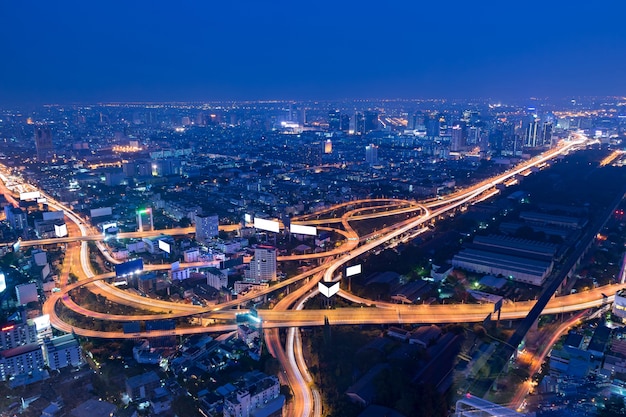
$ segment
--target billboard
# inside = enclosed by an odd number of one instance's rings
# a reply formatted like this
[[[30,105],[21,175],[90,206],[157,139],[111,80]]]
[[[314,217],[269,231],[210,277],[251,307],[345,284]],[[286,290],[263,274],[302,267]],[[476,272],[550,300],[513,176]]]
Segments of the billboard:
[[[299,234],[315,236],[317,235],[317,231],[316,227],[312,226],[307,226],[295,224],[291,224],[290,227],[290,232],[294,234]]]
[[[13,245],[13,250],[14,252],[18,252],[20,250],[21,244],[21,240],[18,239]]]
[[[6,281],[5,276],[1,271],[0,274],[0,293],[2,293],[6,288]]]
[[[361,264],[356,265],[352,266],[346,268],[346,271],[345,276],[347,277],[359,274],[362,272]]]
[[[159,249],[160,249],[169,254],[171,250],[170,244],[162,240],[159,240],[158,243]]]
[[[249,214],[244,214],[244,222],[247,223],[252,223],[252,216]]]
[[[90,212],[90,217],[93,218],[99,217],[112,215],[112,208],[110,207],[104,207],[102,208],[91,209]]]
[[[264,230],[276,233],[280,232],[279,231],[279,225],[278,221],[273,221],[255,217],[254,220],[254,227],[258,229]]]
[[[43,219],[44,221],[53,220],[63,220],[64,218],[64,212],[62,211],[50,211],[48,212],[43,212]]]
[[[38,191],[34,191],[36,192],[28,192],[20,193],[20,200],[35,200],[40,198],[41,197],[41,193]]]
[[[143,260],[140,258],[129,261],[123,263],[115,265],[115,269],[116,277],[126,276],[128,275],[140,273],[143,269]]]
[[[50,327],[51,323],[50,322],[50,317],[48,314],[44,314],[46,315],[39,316],[32,319],[32,320],[35,325],[37,333],[38,332],[39,332],[46,329]]]
[[[60,224],[55,224],[55,236],[58,237],[64,237],[68,235],[67,225],[64,223]]]
[[[102,223],[101,227],[103,233],[116,233],[118,230],[117,226],[117,222],[105,222],[107,223]],[[109,230],[112,229],[114,230]]]
[[[328,298],[329,298],[334,295],[338,292],[340,287],[340,283],[338,282],[333,283],[331,282],[326,283],[324,282],[319,282],[318,285],[318,289],[322,294]]]
[[[178,261],[171,264],[171,270],[174,271],[178,271],[180,268],[180,262]]]

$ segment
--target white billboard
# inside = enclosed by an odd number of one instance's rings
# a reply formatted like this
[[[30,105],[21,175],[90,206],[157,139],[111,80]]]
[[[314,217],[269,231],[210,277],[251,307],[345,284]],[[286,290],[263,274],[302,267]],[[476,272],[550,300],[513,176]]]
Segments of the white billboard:
[[[44,221],[53,220],[63,220],[64,216],[64,212],[62,211],[52,211],[50,212],[43,212],[43,219]]]
[[[160,249],[169,254],[171,249],[170,246],[170,244],[162,240],[159,240],[158,243],[159,249]]]
[[[5,276],[1,271],[0,274],[0,293],[2,293],[6,288],[6,281]]]
[[[46,315],[39,316],[32,319],[32,320],[35,325],[37,332],[50,328],[51,324],[50,321],[50,317],[48,314],[44,314]]]
[[[329,283],[318,282],[318,288],[320,292],[321,293],[328,298],[329,298],[334,295],[338,292],[340,287],[340,283],[338,282],[332,284],[332,285],[329,286],[325,285]]]
[[[273,221],[255,217],[254,220],[254,227],[258,229],[264,230],[276,233],[280,232],[279,231],[279,225],[278,221]]]
[[[317,231],[316,227],[312,226],[307,226],[295,224],[292,223],[290,226],[290,232],[294,234],[299,234],[315,236],[317,235]]]
[[[38,198],[37,201],[38,204],[45,204],[47,203],[47,199],[45,198]]]
[[[28,192],[20,193],[20,200],[35,200],[40,198],[41,197],[41,193],[38,191],[34,191],[36,192]]]
[[[244,222],[247,223],[252,223],[252,216],[249,214],[244,214]]]
[[[362,272],[361,264],[356,265],[352,266],[346,268],[346,274],[345,276],[347,277],[359,274]]]
[[[99,217],[112,215],[112,208],[110,207],[104,207],[102,208],[91,209],[90,212],[90,217],[93,218]]]
[[[68,236],[68,232],[67,227],[65,223],[58,225],[55,224],[55,236],[58,237],[63,237]]]
[[[105,233],[110,229],[115,229],[110,232],[117,232],[117,222],[106,222],[108,223],[103,223],[101,224],[102,232]]]

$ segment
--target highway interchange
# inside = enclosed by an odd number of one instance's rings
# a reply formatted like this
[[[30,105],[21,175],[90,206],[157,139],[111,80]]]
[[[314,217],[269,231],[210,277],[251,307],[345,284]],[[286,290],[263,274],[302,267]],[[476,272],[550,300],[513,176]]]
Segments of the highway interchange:
[[[20,242],[24,246],[67,243],[61,282],[72,272],[79,277],[78,282],[62,286],[60,291],[52,294],[44,303],[43,312],[50,315],[52,325],[57,329],[83,336],[114,339],[181,335],[234,330],[236,324],[188,327],[165,331],[154,331],[129,334],[120,331],[106,332],[75,327],[64,322],[58,314],[57,302],[77,313],[96,319],[118,322],[141,321],[197,316],[234,321],[235,314],[242,311],[232,309],[249,301],[299,282],[305,283],[280,300],[272,310],[259,310],[269,351],[279,360],[285,371],[285,377],[294,394],[290,415],[307,417],[311,415],[321,415],[321,401],[318,391],[311,389],[312,381],[303,359],[297,327],[323,325],[326,318],[331,324],[373,324],[482,322],[493,310],[493,304],[434,305],[406,305],[390,304],[361,299],[342,290],[338,295],[362,305],[362,307],[327,310],[302,310],[304,300],[316,294],[318,280],[335,281],[341,278],[343,267],[360,256],[391,242],[410,239],[417,233],[427,230],[427,226],[448,212],[490,197],[497,192],[496,185],[503,183],[535,166],[540,166],[551,159],[586,145],[588,141],[584,136],[575,134],[571,140],[563,142],[558,146],[501,174],[445,197],[420,203],[404,200],[382,199],[347,202],[318,212],[292,219],[299,224],[316,225],[319,229],[339,233],[345,240],[341,246],[326,252],[310,254],[280,256],[277,261],[319,259],[319,266],[273,285],[268,289],[252,293],[232,301],[206,307],[170,302],[143,297],[120,289],[106,282],[114,273],[95,275],[90,265],[88,241],[95,241],[105,258],[112,263],[120,263],[111,257],[101,242],[102,235],[86,226],[86,222],[69,208],[46,195],[49,207],[64,211],[69,221],[68,225],[69,237]],[[117,316],[89,310],[76,304],[69,295],[72,290],[84,286],[112,301],[159,314],[123,315]],[[595,307],[611,301],[612,297],[605,298],[602,294],[614,294],[620,286],[611,286],[582,293],[551,299],[542,314],[561,313]],[[386,216],[396,222],[368,236],[359,236],[351,224],[360,220],[379,218]],[[534,305],[535,300],[504,304],[501,319],[516,319],[525,317]],[[145,237],[163,234],[184,235],[195,232],[192,227],[144,232],[120,233],[120,237]],[[278,328],[288,328],[287,345],[283,347],[278,334]],[[168,270],[172,265],[146,265],[145,270]],[[201,263],[180,265],[184,267],[199,267]],[[337,211],[342,213],[341,218],[334,215]]]

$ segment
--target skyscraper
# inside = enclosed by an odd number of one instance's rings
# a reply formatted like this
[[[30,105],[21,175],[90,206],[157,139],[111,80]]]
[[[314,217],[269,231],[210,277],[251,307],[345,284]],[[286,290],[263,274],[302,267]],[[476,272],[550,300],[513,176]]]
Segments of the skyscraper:
[[[374,145],[375,144],[371,144],[366,146],[365,151],[365,158],[366,162],[372,165],[376,164],[378,161],[378,146]]]
[[[450,147],[450,151],[457,152],[461,151],[464,147],[463,128],[460,123],[459,123],[452,126],[451,132]]]
[[[347,114],[341,114],[341,119],[340,117],[341,123],[340,130],[345,133],[347,134],[349,132],[350,128],[350,116]]]
[[[538,146],[538,127],[539,123],[535,120],[532,120],[528,125],[525,131],[524,146],[529,147],[534,147]]]
[[[552,123],[550,122],[544,122],[542,126],[541,138],[543,146],[549,146],[551,145],[552,133]]]
[[[254,249],[254,257],[250,264],[250,278],[257,283],[271,281],[276,281],[277,277],[276,273],[277,271],[277,253],[276,248],[269,246],[259,246]]]
[[[40,126],[35,129],[34,135],[36,150],[36,155],[39,161],[48,159],[53,152],[52,135],[50,128],[47,126]]]
[[[365,126],[365,121],[363,113],[359,112],[355,112],[354,125],[354,134],[361,135],[365,134],[366,133]]]
[[[379,120],[378,122],[379,113],[376,111],[365,111],[364,114],[364,129],[365,133],[370,132],[376,130],[378,130],[379,126]]]
[[[333,111],[329,111],[328,117],[329,129],[331,131],[339,131],[341,127],[341,115],[339,110],[331,110]]]
[[[332,152],[332,143],[331,139],[327,139],[324,143],[324,154],[331,154]]]

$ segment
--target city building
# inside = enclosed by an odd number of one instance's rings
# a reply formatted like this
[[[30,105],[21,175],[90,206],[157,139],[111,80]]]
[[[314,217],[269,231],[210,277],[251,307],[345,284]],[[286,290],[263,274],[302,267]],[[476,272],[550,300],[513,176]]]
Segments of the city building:
[[[113,417],[115,412],[118,409],[115,405],[108,402],[94,399],[89,399],[81,404],[77,407],[71,410],[70,415],[72,417],[92,417],[96,416],[103,417]]]
[[[373,131],[378,130],[379,126],[380,126],[379,121],[379,113],[376,111],[371,111],[369,110],[364,112],[364,129],[366,133]]]
[[[331,139],[327,139],[324,143],[324,154],[328,154],[327,155],[332,153],[332,143]]]
[[[29,324],[26,322],[19,323],[15,322],[7,322],[0,327],[0,349],[3,350],[9,349],[23,345],[37,342],[37,333],[35,324]]]
[[[334,111],[329,111],[328,116],[329,131],[339,131],[341,126],[341,114],[339,110],[332,110]]]
[[[20,208],[16,208],[10,205],[4,207],[5,216],[10,228],[14,230],[25,230],[28,226],[26,213]]]
[[[493,275],[501,275],[517,281],[537,286],[541,286],[552,270],[554,263],[553,259],[558,249],[557,245],[541,242],[494,235],[488,236],[476,236],[471,244],[467,244],[465,248],[452,258],[452,266],[475,272]]]
[[[31,343],[0,351],[0,380],[4,381],[13,376],[21,375],[40,370],[46,365],[44,359],[41,347],[38,343]]]
[[[450,151],[455,152],[461,152],[464,148],[464,135],[463,126],[460,124],[456,124],[452,126],[450,144]]]
[[[224,417],[248,417],[252,416],[277,417],[282,416],[282,410],[286,399],[280,393],[280,382],[276,376],[270,376],[258,371],[253,371],[244,375],[241,381],[237,383],[238,389],[225,397],[224,402]]]
[[[47,126],[40,126],[35,129],[34,135],[36,152],[37,158],[41,161],[47,160],[53,152],[52,134],[50,128]]]
[[[218,215],[214,214],[212,215],[196,215],[195,218],[196,240],[201,243],[207,243],[211,239],[216,238],[219,234],[219,220]]]
[[[452,266],[479,273],[505,276],[517,281],[526,283],[537,286],[541,286],[552,270],[553,262],[532,259],[482,250],[469,248],[463,250],[452,258]]]
[[[259,246],[254,249],[254,258],[250,263],[249,280],[257,283],[271,281],[275,281],[277,278],[277,252],[276,248],[269,246]]]
[[[378,146],[374,145],[375,144],[370,144],[365,147],[365,160],[368,164],[373,165],[377,164],[378,160]]]
[[[204,272],[207,278],[207,285],[219,290],[228,286],[228,278],[226,274],[220,270],[216,268],[207,268]]]
[[[126,379],[126,393],[131,400],[145,399],[149,398],[154,390],[155,389],[161,386],[160,380],[158,376],[153,370],[152,371]]]
[[[24,305],[30,302],[35,302],[39,301],[37,286],[35,283],[28,283],[15,286],[15,289],[17,297],[17,301],[19,305]]]
[[[44,341],[43,347],[46,363],[50,369],[54,370],[64,368],[68,366],[76,367],[82,365],[83,361],[81,354],[81,349],[79,344],[75,337],[71,334],[65,335],[53,338],[45,338]]]
[[[626,290],[621,290],[616,293],[613,305],[612,310],[613,315],[621,321],[626,323]]]

